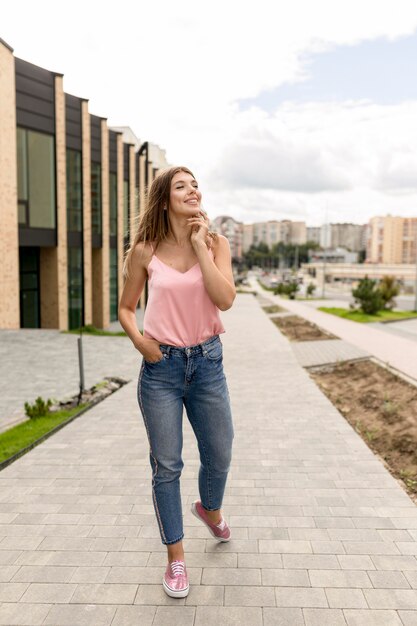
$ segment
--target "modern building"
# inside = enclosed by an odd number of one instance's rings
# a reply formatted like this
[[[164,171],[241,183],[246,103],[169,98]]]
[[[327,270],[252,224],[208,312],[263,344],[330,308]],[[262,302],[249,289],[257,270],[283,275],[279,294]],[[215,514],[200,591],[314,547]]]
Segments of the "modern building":
[[[387,215],[374,217],[369,222],[367,232],[366,263],[403,264],[411,264],[416,263],[417,255],[417,217],[407,218]]]
[[[236,261],[240,261],[242,257],[243,224],[228,216],[217,216],[211,223],[210,227],[213,231],[223,235],[228,239],[230,246],[232,260]]]
[[[353,264],[358,262],[358,252],[353,252],[341,247],[334,248],[330,248],[323,250],[314,250],[310,252],[310,259],[312,263],[318,263],[322,262],[331,263],[338,263]]]
[[[89,324],[105,329],[117,316],[118,301],[123,287],[122,267],[125,250],[133,240],[136,219],[143,205],[145,190],[159,169],[167,165],[164,152],[148,142],[140,142],[128,127],[110,128],[105,118],[90,114],[87,99],[63,92],[63,75],[34,65],[14,56],[12,48],[0,39],[0,256],[0,327],[14,329],[22,327],[67,329]]]
[[[321,228],[322,227],[319,226],[315,227],[307,227],[307,242],[312,242],[316,243],[320,245],[320,238]]]
[[[270,248],[274,245],[281,242],[287,244],[300,245],[307,242],[307,230],[305,222],[296,222],[289,220],[271,220],[269,221],[243,225],[243,251],[245,252],[249,249],[251,245],[257,245],[264,242]]]
[[[328,262],[326,257],[326,264],[322,261],[306,263],[301,264],[301,268],[306,275],[314,277],[318,284],[323,284],[323,276],[325,275],[326,283],[344,283],[349,285],[355,287],[361,279],[367,276],[371,279],[380,280],[385,276],[394,276],[397,281],[401,284],[403,293],[415,294],[416,268],[415,264],[382,264],[348,263],[339,262],[333,263]]]

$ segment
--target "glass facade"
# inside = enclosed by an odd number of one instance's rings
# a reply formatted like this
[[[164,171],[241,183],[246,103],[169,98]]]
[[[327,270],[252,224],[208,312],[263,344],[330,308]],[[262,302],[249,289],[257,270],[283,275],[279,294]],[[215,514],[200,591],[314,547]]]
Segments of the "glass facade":
[[[83,303],[83,269],[82,249],[70,247],[68,249],[68,317],[69,329],[78,328],[84,324]]]
[[[110,301],[110,321],[114,321],[118,319],[118,305],[117,264],[117,248],[110,248]]]
[[[55,170],[55,157],[54,136],[17,127],[17,165],[18,187],[18,206],[19,224],[29,227],[38,228],[56,228],[56,193]]]
[[[91,164],[91,208],[92,214],[91,218],[92,222],[92,233],[101,235],[102,230],[101,223],[102,202],[101,189],[101,164],[93,162]]]
[[[82,165],[81,152],[71,149],[67,149],[66,169],[67,177],[67,230],[73,232],[82,232],[82,227]]]
[[[39,257],[40,249],[37,247],[20,247],[19,252],[20,293],[20,316],[22,328],[40,328],[40,264]]]
[[[110,236],[117,235],[117,177],[116,173],[111,172],[109,176],[110,198]]]
[[[124,226],[123,235],[126,240],[129,236],[129,182],[126,180],[124,180],[123,185],[123,218],[124,216],[123,222]]]

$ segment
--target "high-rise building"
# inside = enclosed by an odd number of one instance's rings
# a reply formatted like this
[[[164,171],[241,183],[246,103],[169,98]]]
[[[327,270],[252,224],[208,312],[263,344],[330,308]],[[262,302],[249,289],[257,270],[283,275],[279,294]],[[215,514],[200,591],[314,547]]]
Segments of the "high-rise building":
[[[369,222],[367,232],[366,262],[371,263],[394,263],[411,264],[416,262],[417,248],[417,217],[413,218],[407,218],[387,215],[383,217],[379,216],[372,218]]]
[[[249,249],[251,245],[257,245],[264,242],[270,248],[274,245],[281,242],[285,244],[296,244],[300,245],[307,242],[307,230],[305,222],[294,222],[290,220],[271,220],[269,221],[243,225],[243,251],[245,252]]]
[[[211,222],[210,227],[213,231],[222,234],[228,239],[230,246],[232,259],[236,260],[240,260],[242,257],[243,227],[242,222],[238,222],[234,218],[227,216],[218,216]]]
[[[115,129],[108,127],[106,119],[89,113],[87,100],[64,92],[63,76],[15,57],[10,46],[0,39],[0,257],[0,327],[14,329],[22,327],[67,329],[89,324],[105,329],[117,316],[118,303],[123,286],[122,269],[125,249],[132,243],[138,214],[143,206],[146,188],[161,167],[167,166],[164,151],[148,142],[140,142],[128,127]]]

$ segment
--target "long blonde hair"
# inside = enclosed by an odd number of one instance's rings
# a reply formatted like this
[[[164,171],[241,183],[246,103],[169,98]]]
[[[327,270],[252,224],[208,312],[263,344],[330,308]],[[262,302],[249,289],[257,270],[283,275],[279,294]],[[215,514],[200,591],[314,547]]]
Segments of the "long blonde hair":
[[[160,242],[166,238],[170,231],[168,216],[168,212],[170,201],[171,183],[174,176],[178,173],[182,171],[190,175],[195,178],[192,172],[186,166],[174,166],[160,171],[152,182],[150,187],[146,196],[144,212],[139,216],[138,229],[132,244],[126,252],[123,268],[123,274],[126,279],[131,273],[132,256],[136,245],[140,242],[154,242],[156,247]],[[217,234],[209,230],[207,241],[207,245],[211,247],[211,240],[217,238]]]

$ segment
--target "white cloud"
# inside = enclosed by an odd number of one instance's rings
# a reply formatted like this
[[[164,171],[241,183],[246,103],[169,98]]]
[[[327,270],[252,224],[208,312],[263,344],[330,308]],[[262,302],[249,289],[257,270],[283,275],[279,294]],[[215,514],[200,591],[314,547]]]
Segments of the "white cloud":
[[[417,26],[417,2],[409,0],[314,0],[293,0],[289,3],[258,0],[255,4],[236,0],[214,0],[203,5],[190,0],[149,2],[74,0],[63,18],[56,13],[56,2],[17,0],[2,9],[2,36],[15,50],[15,55],[43,67],[64,73],[64,90],[89,99],[90,112],[107,117],[110,124],[130,125],[139,137],[161,144],[171,162],[189,164],[204,186],[207,209],[235,215],[249,221],[261,214],[274,216],[276,211],[290,212],[310,220],[317,218],[327,201],[343,220],[348,212],[356,222],[361,214],[372,215],[382,210],[405,211],[417,206],[413,182],[414,155],[387,158],[391,151],[407,144],[397,138],[409,133],[407,141],[416,144],[415,103],[394,108],[361,103],[284,105],[271,118],[257,109],[240,113],[235,103],[286,82],[301,80],[306,73],[305,60],[307,53],[379,37],[393,39],[413,33]],[[221,172],[223,166],[226,176],[213,178],[213,171]],[[278,171],[281,176],[277,183],[274,174]]]

